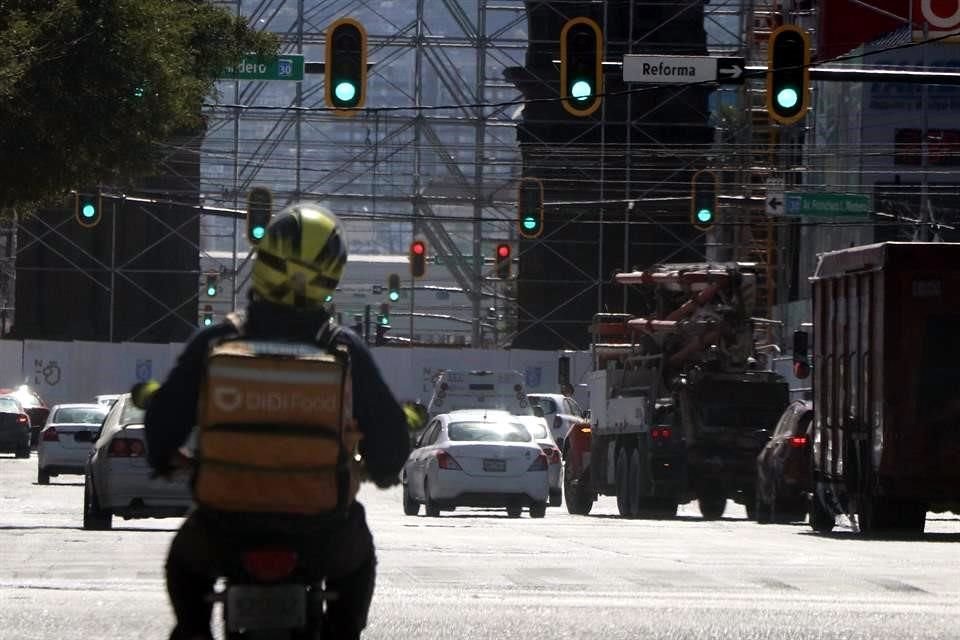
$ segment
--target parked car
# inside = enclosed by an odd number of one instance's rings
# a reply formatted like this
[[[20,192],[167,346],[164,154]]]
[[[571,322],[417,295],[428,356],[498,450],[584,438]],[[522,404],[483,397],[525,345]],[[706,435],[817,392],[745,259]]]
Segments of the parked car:
[[[584,422],[584,412],[578,404],[575,399],[559,394],[533,393],[535,394],[527,394],[527,398],[534,407],[539,407],[551,431],[553,438],[562,451],[566,437],[569,431],[573,426]]]
[[[807,513],[809,495],[813,488],[811,466],[813,403],[805,400],[797,400],[788,405],[778,422],[772,436],[757,458],[756,502],[755,515],[758,523],[802,521]]]
[[[13,453],[19,458],[29,458],[30,452],[30,420],[23,408],[15,398],[11,396],[0,397],[0,452]]]
[[[12,396],[17,400],[30,420],[31,447],[36,448],[40,431],[46,421],[50,411],[38,393],[25,384],[15,388],[6,388],[0,389],[0,396]]]
[[[85,462],[89,456],[91,447],[97,439],[108,408],[99,404],[61,404],[53,407],[40,435],[38,446],[38,467],[37,482],[42,485],[49,484],[51,476],[66,474],[83,475]]]
[[[436,517],[443,510],[461,506],[498,508],[505,507],[509,517],[520,517],[523,507],[528,507],[531,518],[542,518],[546,511],[548,495],[548,458],[526,428],[507,413],[478,410],[441,414],[433,418],[418,440],[402,470],[403,506],[405,515],[416,515],[423,504],[427,516]]]
[[[126,519],[176,517],[184,515],[193,503],[186,470],[181,471],[172,479],[152,477],[152,471],[146,459],[146,445],[143,422],[144,412],[135,406],[129,394],[124,394],[112,406],[106,416],[99,435],[85,466],[85,483],[83,517],[83,528],[98,530],[111,529],[113,515]]]

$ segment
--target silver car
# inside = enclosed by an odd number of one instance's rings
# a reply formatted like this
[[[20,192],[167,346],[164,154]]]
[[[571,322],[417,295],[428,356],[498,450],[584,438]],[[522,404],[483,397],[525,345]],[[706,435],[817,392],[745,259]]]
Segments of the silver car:
[[[101,425],[107,413],[107,407],[96,404],[61,404],[53,407],[41,432],[38,444],[38,466],[37,483],[44,485],[49,484],[51,476],[66,474],[83,475],[85,463],[88,458],[92,444],[98,437]]]
[[[172,479],[154,478],[146,457],[146,445],[143,422],[144,412],[135,407],[129,394],[124,394],[114,403],[105,419],[99,436],[86,463],[83,520],[84,529],[103,530],[111,528],[113,515],[126,519],[176,517],[184,515],[193,503],[187,472],[181,471]]]

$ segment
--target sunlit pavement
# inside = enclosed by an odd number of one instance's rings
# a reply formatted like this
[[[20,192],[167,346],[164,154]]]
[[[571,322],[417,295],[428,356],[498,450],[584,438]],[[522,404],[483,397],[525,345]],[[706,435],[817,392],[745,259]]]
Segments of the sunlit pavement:
[[[380,491],[370,488],[361,493],[378,546],[379,573],[367,638],[524,638],[652,638],[887,639],[960,638],[960,519],[952,514],[929,514],[923,541],[863,541],[842,526],[830,537],[814,536],[804,525],[758,525],[745,520],[743,508],[730,502],[724,520],[703,522],[694,503],[683,507],[678,518],[670,521],[625,521],[615,517],[615,501],[604,498],[589,517],[568,516],[564,508],[549,510],[544,520],[508,519],[503,511],[458,510],[436,518],[402,516],[399,490]],[[180,520],[115,520],[113,532],[86,532],[80,528],[83,491],[81,476],[54,477],[50,486],[35,485],[36,461],[0,456],[0,640],[59,640],[63,638],[165,638],[172,620],[164,592],[161,572],[165,550]]]

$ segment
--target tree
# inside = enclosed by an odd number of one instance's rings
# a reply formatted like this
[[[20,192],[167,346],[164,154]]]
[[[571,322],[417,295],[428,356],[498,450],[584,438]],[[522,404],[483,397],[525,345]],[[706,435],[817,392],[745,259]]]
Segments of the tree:
[[[0,0],[0,211],[62,196],[69,190],[103,183],[118,184],[150,172],[159,153],[156,144],[186,131],[203,131],[202,101],[213,98],[214,83],[222,69],[235,63],[246,52],[270,55],[278,49],[275,35],[255,31],[225,8],[216,7],[203,0]]]

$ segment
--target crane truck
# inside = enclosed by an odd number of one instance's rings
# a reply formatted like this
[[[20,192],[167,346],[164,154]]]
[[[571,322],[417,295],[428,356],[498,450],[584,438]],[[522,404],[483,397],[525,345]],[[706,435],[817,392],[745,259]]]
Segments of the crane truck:
[[[756,458],[788,402],[788,384],[782,376],[759,366],[764,357],[755,344],[753,311],[757,277],[749,263],[664,264],[650,270],[617,274],[616,281],[626,286],[640,285],[653,315],[596,314],[591,325],[592,370],[587,374],[592,420],[572,427],[565,443],[564,489],[569,513],[586,515],[599,495],[615,496],[621,517],[673,517],[679,504],[696,499],[704,519],[720,519],[729,498],[745,505],[750,515],[754,507]]]

